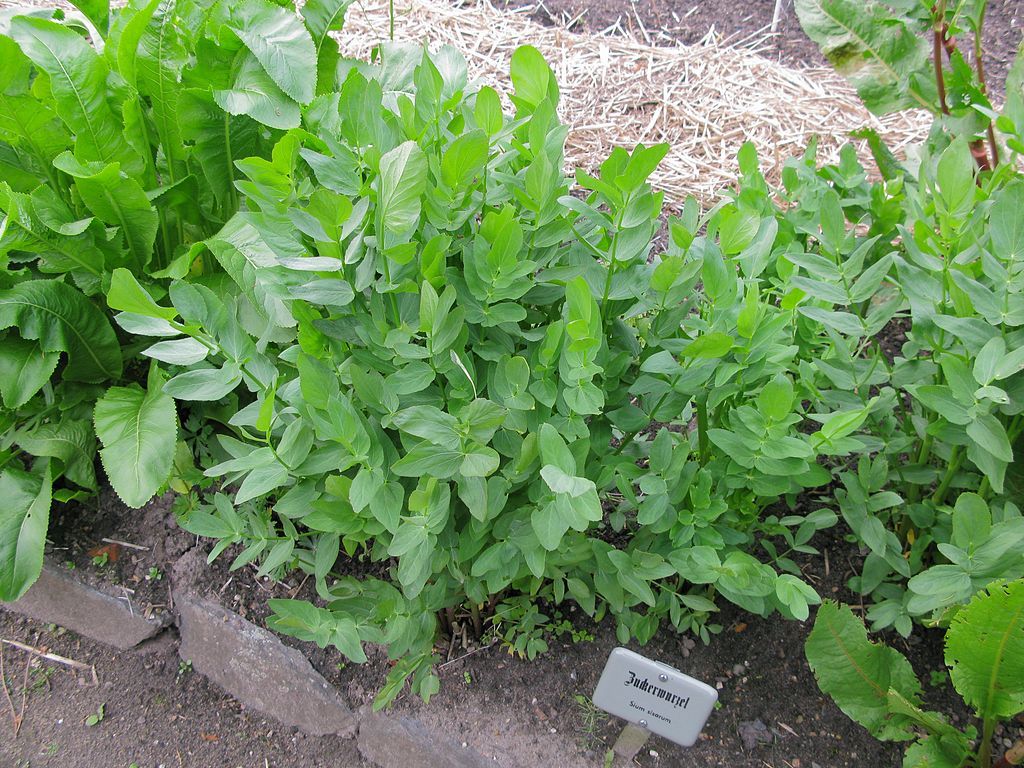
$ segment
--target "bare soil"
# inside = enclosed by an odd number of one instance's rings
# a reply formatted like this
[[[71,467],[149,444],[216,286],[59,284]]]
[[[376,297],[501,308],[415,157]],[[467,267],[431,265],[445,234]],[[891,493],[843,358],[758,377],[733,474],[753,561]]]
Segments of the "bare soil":
[[[825,61],[816,45],[803,33],[790,0],[786,0],[776,35],[769,35],[775,0],[612,0],[496,0],[501,7],[521,11],[540,23],[568,26],[581,31],[598,32],[610,29],[628,31],[638,39],[657,44],[698,43],[710,34],[722,42],[754,48],[762,55],[791,64],[825,66]],[[1018,0],[989,0],[983,34],[986,74],[993,94],[1003,93],[1006,76],[1024,34],[1024,5]]]
[[[100,687],[84,686],[73,669],[38,661],[30,671],[24,723],[14,739],[11,711],[20,712],[26,653],[5,647],[5,678],[13,704],[0,697],[0,767],[125,768],[251,766],[255,767],[364,766],[352,741],[305,736],[250,711],[180,663],[173,627],[141,650],[119,653],[64,631],[0,612],[0,638],[12,639],[96,666]],[[719,688],[720,704],[697,745],[688,751],[654,737],[637,758],[637,766],[764,768],[899,766],[900,749],[878,742],[842,714],[817,688],[802,651],[810,623],[757,618],[725,606],[720,620],[723,630],[707,647],[665,629],[646,647],[629,646]],[[416,717],[445,737],[465,743],[504,768],[597,767],[623,724],[593,709],[589,701],[609,651],[617,645],[611,623],[596,625],[566,606],[566,615],[585,639],[549,638],[551,650],[531,663],[508,655],[501,646],[439,642],[439,652],[453,659],[441,668],[442,690],[428,705],[406,693],[395,703],[395,712]],[[167,498],[138,511],[128,510],[108,491],[94,510],[80,510],[55,530],[53,554],[73,564],[78,576],[115,592],[124,586],[132,590],[136,610],[158,609],[167,602],[169,575],[177,558],[195,544],[195,538],[175,527]],[[259,625],[265,621],[267,597],[280,596],[314,597],[310,585],[293,579],[279,585],[257,578],[253,567],[229,573],[230,550],[207,571],[198,587]],[[354,708],[370,704],[390,667],[382,649],[371,648],[367,665],[346,664],[337,651],[285,639],[302,650]],[[821,594],[857,602],[842,586],[861,556],[834,530],[816,543],[829,551],[829,569],[817,557],[802,564]],[[909,656],[922,679],[941,667],[941,635],[924,631],[910,641],[887,638]],[[90,553],[108,537],[147,548],[142,550],[122,546],[116,562],[96,566]],[[964,719],[949,685],[927,689],[930,705]],[[104,704],[105,719],[91,727],[83,721]],[[154,567],[163,577],[146,579]]]

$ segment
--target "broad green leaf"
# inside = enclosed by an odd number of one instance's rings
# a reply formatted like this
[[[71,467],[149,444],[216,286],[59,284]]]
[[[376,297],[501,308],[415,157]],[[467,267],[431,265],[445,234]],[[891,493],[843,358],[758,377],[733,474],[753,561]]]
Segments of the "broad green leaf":
[[[175,399],[195,401],[207,401],[218,400],[225,396],[238,386],[242,379],[238,370],[229,366],[225,366],[221,368],[205,368],[187,371],[172,378],[163,386],[163,391]]]
[[[827,59],[855,88],[869,110],[880,115],[912,107],[937,111],[937,107],[918,90],[918,76],[927,76],[929,45],[904,21],[896,17],[885,4],[876,0],[795,0],[795,10],[805,33],[818,44]]]
[[[43,353],[67,352],[69,360],[62,376],[67,380],[95,383],[118,378],[122,369],[121,349],[116,336],[107,319],[98,308],[76,289],[58,280],[32,280],[17,284],[13,288],[0,292],[0,329],[16,326],[22,339],[37,340]]]
[[[974,198],[975,188],[974,173],[977,166],[966,141],[963,137],[958,137],[942,152],[937,165],[936,177],[940,199],[944,203],[945,209],[950,215],[961,216],[970,210]]]
[[[107,303],[110,308],[148,317],[172,320],[177,317],[177,311],[173,309],[159,306],[148,292],[128,269],[116,268],[111,275],[110,287],[107,293]]]
[[[727,355],[734,345],[734,338],[726,333],[716,331],[702,335],[684,347],[680,354],[684,356],[698,359],[719,358]]]
[[[0,346],[0,393],[5,407],[13,411],[23,405],[46,384],[55,369],[60,357],[59,352],[43,353],[38,343],[8,336]]]
[[[0,498],[5,499],[0,509],[0,600],[10,602],[19,599],[36,580],[41,573],[51,500],[51,475],[48,459],[30,473],[14,467],[7,467],[0,474]]]
[[[105,165],[94,163],[84,165],[69,153],[65,153],[54,160],[54,165],[75,179],[75,187],[90,210],[106,224],[118,227],[128,250],[140,271],[150,263],[159,223],[159,216],[137,179],[122,175],[119,163]]]
[[[380,158],[380,174],[377,184],[378,199],[377,204],[381,210],[382,224],[385,230],[401,236],[415,227],[419,219],[421,208],[421,197],[426,187],[427,159],[420,147],[414,141],[406,141]]]
[[[177,438],[177,416],[173,399],[162,391],[163,378],[157,373],[150,376],[148,391],[135,384],[128,387],[111,387],[97,403],[94,412],[94,421],[97,435],[104,446],[100,452],[101,461],[113,488],[128,506],[138,508],[146,504],[167,480],[172,466],[173,452],[167,449]]]
[[[95,438],[91,425],[87,420],[66,418],[59,422],[43,424],[29,431],[22,431],[18,433],[16,442],[21,449],[33,456],[57,459],[60,463],[50,465],[52,475],[62,475],[81,487],[95,491],[97,487],[94,465],[95,459]]]
[[[10,21],[10,34],[39,69],[46,73],[59,116],[75,136],[76,155],[84,162],[98,161],[104,164],[119,163],[129,174],[141,170],[142,160],[127,143],[123,125],[112,108],[107,89],[108,67],[104,60],[82,36],[70,28],[49,20],[19,15]]]
[[[912,738],[907,717],[889,712],[888,695],[891,688],[916,705],[920,701],[921,687],[908,660],[895,650],[869,641],[863,624],[848,607],[831,601],[824,601],[818,610],[814,627],[807,640],[805,648],[806,656],[821,689],[831,697],[843,712],[866,728],[877,738],[889,740],[906,740]]]
[[[992,250],[999,260],[1024,262],[1024,218],[1019,214],[1024,208],[1024,182],[1018,180],[1000,189],[993,195],[994,199],[989,219]]]
[[[441,177],[445,184],[455,189],[459,189],[468,186],[477,174],[481,172],[488,159],[488,137],[483,131],[471,131],[460,136],[452,143],[442,156],[441,163]]]
[[[510,69],[512,82],[515,89],[513,100],[520,109],[528,113],[532,113],[543,100],[548,99],[553,106],[557,104],[559,94],[555,76],[539,51],[531,46],[525,45],[516,49],[511,59]]]
[[[1024,580],[1019,579],[1008,584],[997,582],[975,596],[954,617],[945,638],[945,660],[954,686],[969,705],[974,707],[981,719],[1012,717],[1024,709]]]
[[[317,93],[326,93],[336,88],[334,81],[339,54],[337,42],[331,37],[330,32],[341,30],[343,26],[346,12],[353,0],[311,0],[302,5],[301,12],[307,28],[311,34],[316,53],[317,69]]]
[[[317,71],[317,50],[309,32],[291,8],[282,7],[266,0],[245,0],[239,8],[236,16],[228,25],[252,53],[270,78],[285,94],[301,104],[308,104],[316,93]],[[326,35],[327,27],[321,34]]]
[[[504,123],[504,117],[501,107],[500,99],[496,91],[488,86],[483,86],[477,94],[474,109],[474,117],[479,128],[483,130],[489,137],[493,137],[502,131]]]
[[[172,365],[187,366],[192,365],[206,358],[210,352],[209,348],[190,336],[180,339],[158,342],[142,351],[143,355]]]
[[[297,128],[301,121],[301,113],[299,105],[286,94],[264,70],[257,59],[251,55],[245,58],[230,89],[217,90],[213,92],[213,97],[218,106],[231,115],[245,115],[262,124],[273,128],[286,129]],[[315,68],[311,64],[311,70],[315,72]]]
[[[1005,429],[1001,422],[994,416],[990,414],[978,414],[966,427],[968,435],[982,448],[1000,460],[1006,462],[1013,462],[1013,452]]]

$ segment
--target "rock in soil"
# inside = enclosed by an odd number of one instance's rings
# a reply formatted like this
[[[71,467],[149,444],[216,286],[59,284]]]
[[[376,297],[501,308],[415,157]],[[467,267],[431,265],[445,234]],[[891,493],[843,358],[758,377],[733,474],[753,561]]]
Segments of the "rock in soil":
[[[126,592],[123,598],[116,597],[84,584],[54,564],[46,563],[39,578],[23,597],[14,603],[4,605],[4,609],[27,616],[47,624],[56,624],[95,640],[122,650],[130,649],[160,632],[171,621],[167,615],[146,620],[139,608],[132,605],[130,595]]]
[[[355,716],[338,694],[299,651],[284,645],[275,635],[245,620],[211,600],[193,597],[175,589],[175,603],[178,611],[181,640],[178,654],[196,670],[215,682],[245,705],[310,734],[351,736],[355,734],[357,721]]]
[[[471,748],[458,746],[441,739],[416,720],[404,717],[384,716],[367,711],[363,713],[359,728],[358,749],[365,759],[383,768],[482,768],[495,765],[485,760]]]

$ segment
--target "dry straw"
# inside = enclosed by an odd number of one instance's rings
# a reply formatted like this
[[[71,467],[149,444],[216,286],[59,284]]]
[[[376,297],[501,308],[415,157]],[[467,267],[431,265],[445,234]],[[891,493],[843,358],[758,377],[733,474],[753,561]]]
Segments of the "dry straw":
[[[802,153],[812,136],[820,136],[820,159],[832,162],[851,131],[866,126],[876,129],[897,154],[925,136],[931,118],[923,112],[905,112],[881,118],[870,115],[844,80],[826,68],[793,68],[758,55],[754,49],[766,39],[757,35],[729,44],[711,31],[698,45],[650,45],[651,33],[636,19],[643,42],[617,25],[601,34],[581,34],[534,23],[522,13],[499,10],[486,1],[454,3],[443,0],[395,0],[395,40],[432,45],[453,44],[467,57],[471,76],[506,92],[510,57],[517,47],[526,43],[539,48],[555,71],[562,92],[561,117],[571,128],[567,143],[567,166],[593,170],[615,146],[669,142],[672,148],[653,180],[677,204],[691,194],[707,204],[736,179],[736,152],[746,140],[756,144],[766,175],[775,182],[786,158]],[[346,26],[340,36],[344,55],[366,58],[374,46],[389,36],[388,0],[357,0],[348,10]],[[0,7],[63,5],[62,0],[0,0]],[[861,158],[870,165],[868,153],[861,147]]]
[[[539,48],[555,72],[562,92],[561,117],[571,128],[567,144],[567,165],[594,169],[613,147],[665,141],[673,146],[654,179],[672,202],[691,194],[708,203],[736,178],[736,152],[746,140],[756,144],[766,173],[774,181],[786,158],[802,153],[813,134],[821,138],[820,159],[833,161],[851,131],[868,125],[880,133],[896,153],[924,138],[930,119],[925,113],[907,112],[881,118],[870,115],[844,80],[828,69],[796,69],[765,58],[748,49],[722,45],[710,34],[698,45],[653,46],[615,28],[612,34],[580,34],[531,22],[521,13],[498,10],[486,2],[453,5],[442,0],[396,0],[395,40],[455,45],[467,57],[471,75],[501,90],[507,90],[509,61],[514,50],[525,43]],[[364,57],[389,32],[387,0],[359,0],[349,8],[347,24],[340,37],[344,54]]]

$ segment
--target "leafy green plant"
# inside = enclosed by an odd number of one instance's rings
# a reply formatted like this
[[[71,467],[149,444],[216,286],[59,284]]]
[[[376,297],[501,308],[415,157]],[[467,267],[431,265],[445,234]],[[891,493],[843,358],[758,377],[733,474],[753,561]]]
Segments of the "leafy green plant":
[[[1009,143],[1017,153],[1021,150],[1019,106],[1013,106],[1012,114],[999,118],[989,98],[984,63],[983,32],[987,0],[922,2],[915,0],[796,0],[796,12],[806,34],[817,43],[831,64],[851,82],[869,110],[879,115],[910,108],[925,109],[935,115],[937,129],[969,141],[974,161],[980,169],[989,170],[1000,164],[1001,153],[995,127],[1011,135]],[[958,37],[967,37],[972,54],[965,56],[958,46]],[[1013,77],[1007,90],[1014,91]]]
[[[162,332],[159,319],[138,314],[129,274],[164,296],[168,278],[216,270],[215,260],[203,266],[192,254],[195,244],[216,232],[238,210],[236,159],[267,153],[278,132],[298,124],[299,107],[332,88],[339,51],[327,32],[340,27],[348,0],[318,0],[305,4],[302,17],[265,0],[236,0],[211,7],[192,0],[150,0],[111,10],[106,2],[81,4],[81,11],[6,8],[0,15],[0,441],[0,489],[9,500],[0,529],[0,599],[13,600],[23,594],[39,574],[51,503],[77,500],[98,488],[93,464],[97,446],[110,483],[127,504],[138,508],[168,482],[175,454],[165,448],[174,442],[178,416],[155,367],[147,380],[141,364],[149,358],[178,361],[192,353],[156,345],[139,358],[139,348],[117,334],[102,298],[106,296],[125,309],[115,319],[125,332]]]
[[[765,506],[831,480],[816,458],[860,425],[862,410],[838,413],[809,429],[794,340],[796,311],[769,300],[760,281],[778,231],[772,216],[752,224],[738,204],[723,205],[702,220],[693,204],[672,225],[668,253],[651,254],[663,200],[646,183],[667,147],[615,150],[596,175],[578,173],[579,198],[562,172],[565,129],[556,118],[558,90],[552,73],[535,49],[519,49],[512,61],[514,115],[505,115],[491,88],[470,89],[465,63],[454,50],[382,45],[377,63],[349,65],[340,89],[299,111],[301,126],[280,137],[269,157],[239,160],[244,208],[189,255],[224,270],[171,282],[165,303],[122,271],[108,304],[143,316],[167,334],[163,392],[215,417],[221,428],[205,472],[235,494],[218,493],[180,519],[186,530],[217,539],[211,558],[239,544],[232,568],[257,561],[262,575],[297,567],[314,575],[324,606],[273,600],[272,627],[364,660],[361,642],[385,642],[397,663],[378,705],[396,695],[406,675],[423,696],[437,688],[430,666],[440,612],[467,603],[471,613],[515,604],[519,613],[510,635],[528,656],[544,648],[529,626],[540,599],[555,605],[572,598],[592,618],[614,614],[620,638],[647,641],[664,621],[709,639],[717,595],[753,611],[805,618],[817,597],[788,555],[815,551],[807,541],[837,520],[829,510],[761,519]],[[385,566],[379,578],[335,577],[340,553]]]
[[[945,660],[954,688],[974,711],[981,725],[981,737],[976,746],[971,745],[978,735],[974,725],[961,732],[939,713],[922,710],[922,687],[906,658],[890,647],[869,642],[863,623],[846,607],[827,600],[819,609],[814,628],[806,644],[806,655],[822,690],[832,697],[841,710],[880,739],[911,742],[906,751],[903,764],[906,768],[970,765],[985,768],[992,765],[992,739],[996,723],[1024,711],[1024,580],[1010,583],[997,582],[978,592],[953,618],[945,637]]]
[[[94,727],[100,724],[105,718],[105,703],[101,703],[96,711],[85,718],[84,723],[87,727]]]

